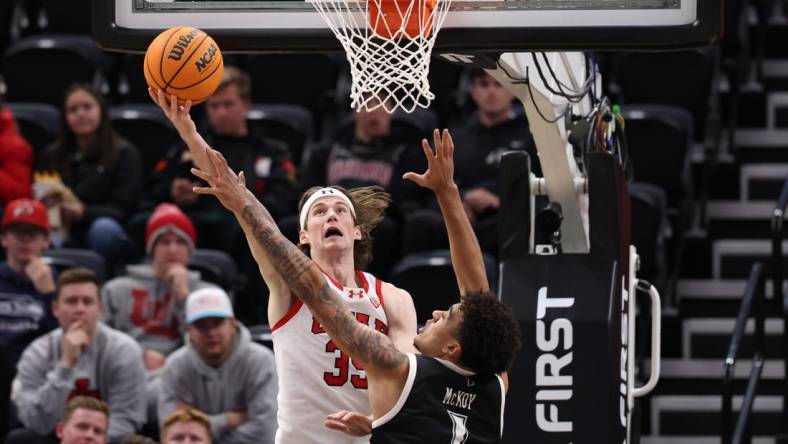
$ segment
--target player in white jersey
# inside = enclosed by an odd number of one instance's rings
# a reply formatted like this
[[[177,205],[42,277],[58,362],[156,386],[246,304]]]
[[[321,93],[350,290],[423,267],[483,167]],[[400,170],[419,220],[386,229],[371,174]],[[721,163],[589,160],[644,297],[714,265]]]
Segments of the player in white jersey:
[[[262,250],[253,248],[253,253],[269,290],[268,320],[272,327],[279,382],[277,444],[338,444],[368,442],[368,438],[355,439],[323,426],[326,416],[338,410],[371,413],[364,371],[339,349],[312,319],[311,313],[293,294],[285,281],[272,265]],[[306,192],[299,206],[301,229],[299,236],[300,246],[322,270],[327,281],[342,291],[346,303],[354,298],[354,312],[357,320],[388,335],[402,353],[415,352],[413,340],[416,335],[417,321],[412,299],[407,292],[359,271],[371,257],[371,231],[380,220],[389,200],[388,194],[376,186],[346,191],[339,187],[325,188],[316,187]],[[161,92],[151,92],[151,97],[163,110],[187,145],[198,168],[210,167],[208,152],[210,148],[198,132],[189,114],[190,103],[179,108],[173,96],[169,102]],[[250,224],[242,224],[250,245],[256,245],[254,229]]]

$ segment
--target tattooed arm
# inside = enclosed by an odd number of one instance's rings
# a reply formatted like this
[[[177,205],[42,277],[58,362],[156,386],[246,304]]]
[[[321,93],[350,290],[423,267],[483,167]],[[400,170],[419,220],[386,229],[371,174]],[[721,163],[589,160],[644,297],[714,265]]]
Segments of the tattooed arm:
[[[408,366],[406,356],[397,350],[391,339],[377,331],[360,324],[340,298],[331,288],[315,264],[294,245],[282,235],[268,211],[246,188],[243,173],[237,175],[229,169],[225,160],[218,152],[211,150],[208,155],[211,161],[213,174],[199,170],[192,171],[209,183],[209,187],[195,189],[197,193],[215,195],[223,205],[234,214],[242,226],[254,239],[255,247],[259,248],[286,282],[293,293],[308,306],[312,313],[325,328],[329,335],[341,349],[363,365],[368,374],[389,373],[406,375]]]
[[[212,149],[198,132],[194,123],[190,116],[191,102],[187,101],[184,106],[179,106],[175,96],[167,97],[161,90],[155,91],[149,89],[149,94],[151,98],[161,109],[176,129],[181,138],[187,146],[194,162],[202,171],[213,172],[213,168],[208,155]],[[260,273],[269,289],[269,305],[268,309],[269,321],[272,325],[283,317],[290,307],[291,300],[290,291],[281,277],[257,248],[251,248],[254,258],[258,264]],[[254,246],[254,241],[250,232],[244,228],[244,233],[250,246]]]

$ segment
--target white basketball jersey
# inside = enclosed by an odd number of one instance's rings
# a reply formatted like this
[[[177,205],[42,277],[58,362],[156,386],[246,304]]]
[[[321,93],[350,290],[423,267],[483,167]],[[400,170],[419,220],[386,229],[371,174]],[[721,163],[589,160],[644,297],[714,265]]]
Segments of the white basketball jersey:
[[[279,382],[277,444],[329,444],[368,443],[368,439],[355,438],[326,428],[324,423],[326,415],[342,410],[346,410],[369,414],[371,409],[369,404],[365,371],[337,347],[307,307],[298,299],[285,316],[271,328]],[[326,275],[327,283],[339,293],[359,322],[387,334],[388,328],[381,288],[382,282],[369,273],[356,272],[356,280],[362,288],[347,288]]]

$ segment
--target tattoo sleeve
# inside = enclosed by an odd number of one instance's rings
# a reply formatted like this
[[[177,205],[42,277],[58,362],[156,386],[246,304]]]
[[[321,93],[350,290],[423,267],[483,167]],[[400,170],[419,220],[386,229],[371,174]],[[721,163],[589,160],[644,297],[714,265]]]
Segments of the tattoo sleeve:
[[[281,234],[270,214],[260,203],[245,205],[241,217],[243,223],[247,224],[259,246],[264,250],[272,264],[287,283],[294,294],[308,306],[312,313],[320,322],[337,345],[354,359],[362,363],[368,369],[392,369],[406,361],[406,356],[397,350],[390,338],[375,330],[362,325],[355,318],[336,292],[328,284],[322,274],[311,260]]]

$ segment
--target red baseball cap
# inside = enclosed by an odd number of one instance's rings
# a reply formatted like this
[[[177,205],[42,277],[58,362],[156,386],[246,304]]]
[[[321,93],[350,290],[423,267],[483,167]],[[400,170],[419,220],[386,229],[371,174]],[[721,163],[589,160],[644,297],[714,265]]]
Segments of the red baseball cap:
[[[43,229],[48,232],[50,227],[49,226],[47,211],[43,204],[36,200],[28,198],[21,198],[9,202],[4,211],[2,222],[2,228],[4,229],[11,224],[29,224]]]

